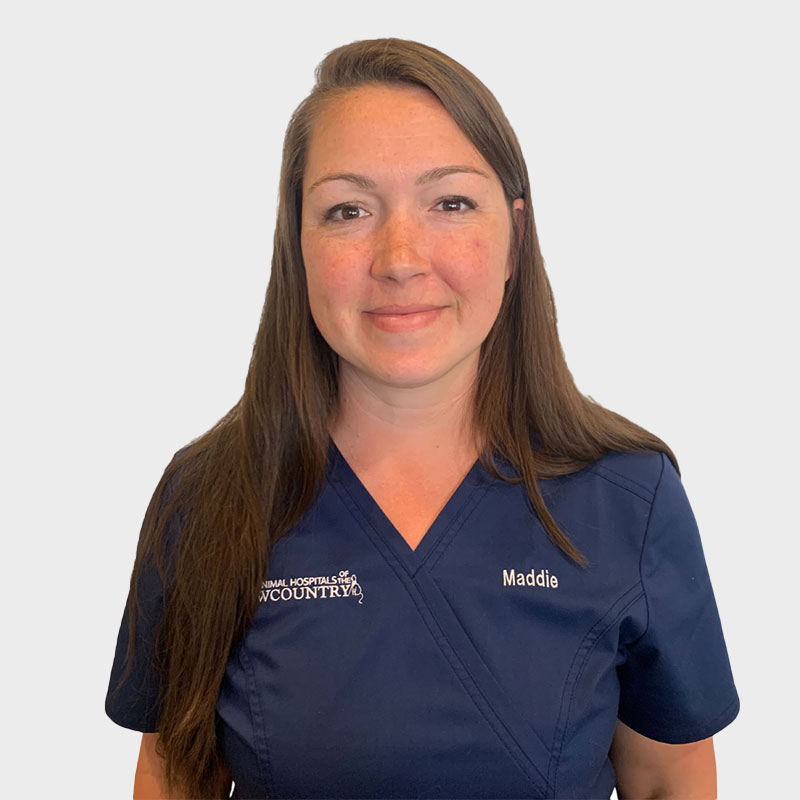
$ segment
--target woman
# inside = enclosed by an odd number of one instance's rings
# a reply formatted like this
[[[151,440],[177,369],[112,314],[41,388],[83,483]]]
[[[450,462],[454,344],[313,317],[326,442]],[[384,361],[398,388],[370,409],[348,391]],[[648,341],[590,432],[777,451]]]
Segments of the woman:
[[[699,537],[673,452],[661,439],[577,391],[558,341],[555,308],[536,235],[526,165],[514,133],[493,95],[465,68],[433,48],[402,39],[354,42],[330,52],[317,69],[317,84],[292,117],[285,138],[272,271],[243,397],[211,430],[176,453],[155,490],[144,521],[105,708],[113,720],[144,733],[134,796],[226,797],[234,781],[236,797],[610,797],[664,796],[713,797],[716,790],[712,735],[733,720],[740,708]]]

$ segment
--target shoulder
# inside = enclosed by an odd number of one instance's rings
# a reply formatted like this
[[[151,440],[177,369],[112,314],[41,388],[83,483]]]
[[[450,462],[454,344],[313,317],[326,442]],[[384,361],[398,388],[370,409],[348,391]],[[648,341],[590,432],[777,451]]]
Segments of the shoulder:
[[[185,445],[176,451],[172,456],[164,471],[166,479],[163,489],[161,500],[162,504],[166,503],[171,497],[175,489],[182,481],[189,465],[189,461],[194,456],[190,455],[190,445]]]
[[[666,454],[654,451],[624,451],[610,450],[606,455],[586,467],[585,471],[599,480],[637,496],[648,502],[652,502],[659,484],[667,470],[678,476],[674,466]]]
[[[636,573],[638,577],[638,560],[649,522],[657,501],[666,468],[674,470],[668,457],[658,451],[612,451],[575,472],[543,480],[540,484],[543,498],[549,511],[560,525],[566,530],[577,547],[598,563],[627,554],[636,559]]]
[[[608,503],[612,505],[630,505],[637,508],[650,508],[661,483],[680,483],[680,479],[669,457],[660,451],[650,450],[624,451],[608,450],[602,457],[573,472],[539,479],[539,483],[542,494],[546,501],[570,500],[574,503],[588,502],[596,514],[598,510],[598,504]]]

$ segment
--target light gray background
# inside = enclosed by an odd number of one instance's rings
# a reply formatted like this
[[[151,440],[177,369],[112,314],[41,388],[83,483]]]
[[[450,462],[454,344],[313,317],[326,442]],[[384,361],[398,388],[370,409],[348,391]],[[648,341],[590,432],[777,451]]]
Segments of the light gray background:
[[[130,797],[140,735],[117,727],[104,716],[103,703],[139,529],[150,494],[174,451],[217,421],[240,397],[269,273],[282,139],[290,113],[312,85],[314,67],[328,50],[351,40],[391,35],[432,44],[473,70],[496,94],[519,137],[528,163],[538,233],[557,302],[560,336],[580,390],[661,436],[675,450],[699,525],[742,705],[739,719],[715,737],[720,798],[769,797],[795,786],[796,655],[796,470],[798,214],[797,27],[791,2],[670,2],[364,3],[162,2],[5,3],[0,12],[0,173],[2,293],[5,553],[2,565],[4,728],[4,789],[9,796]]]

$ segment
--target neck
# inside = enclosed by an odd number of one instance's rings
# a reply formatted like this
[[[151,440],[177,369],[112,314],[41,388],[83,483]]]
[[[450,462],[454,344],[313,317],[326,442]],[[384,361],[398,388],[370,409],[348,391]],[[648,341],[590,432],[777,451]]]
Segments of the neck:
[[[330,426],[331,437],[342,453],[361,460],[390,459],[400,462],[418,461],[422,459],[461,459],[474,460],[478,455],[472,431],[472,415],[474,404],[474,379],[458,376],[423,386],[409,387],[386,386],[367,382],[353,369],[340,369],[339,404]]]

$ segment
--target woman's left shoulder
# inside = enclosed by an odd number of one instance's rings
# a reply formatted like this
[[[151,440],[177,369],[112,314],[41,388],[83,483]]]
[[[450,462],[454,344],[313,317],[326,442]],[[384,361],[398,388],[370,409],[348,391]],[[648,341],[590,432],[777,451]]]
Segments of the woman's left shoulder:
[[[590,465],[588,471],[606,480],[648,500],[652,499],[665,471],[669,470],[677,474],[668,456],[664,452],[650,450],[642,451],[624,451],[610,450],[602,457]]]

